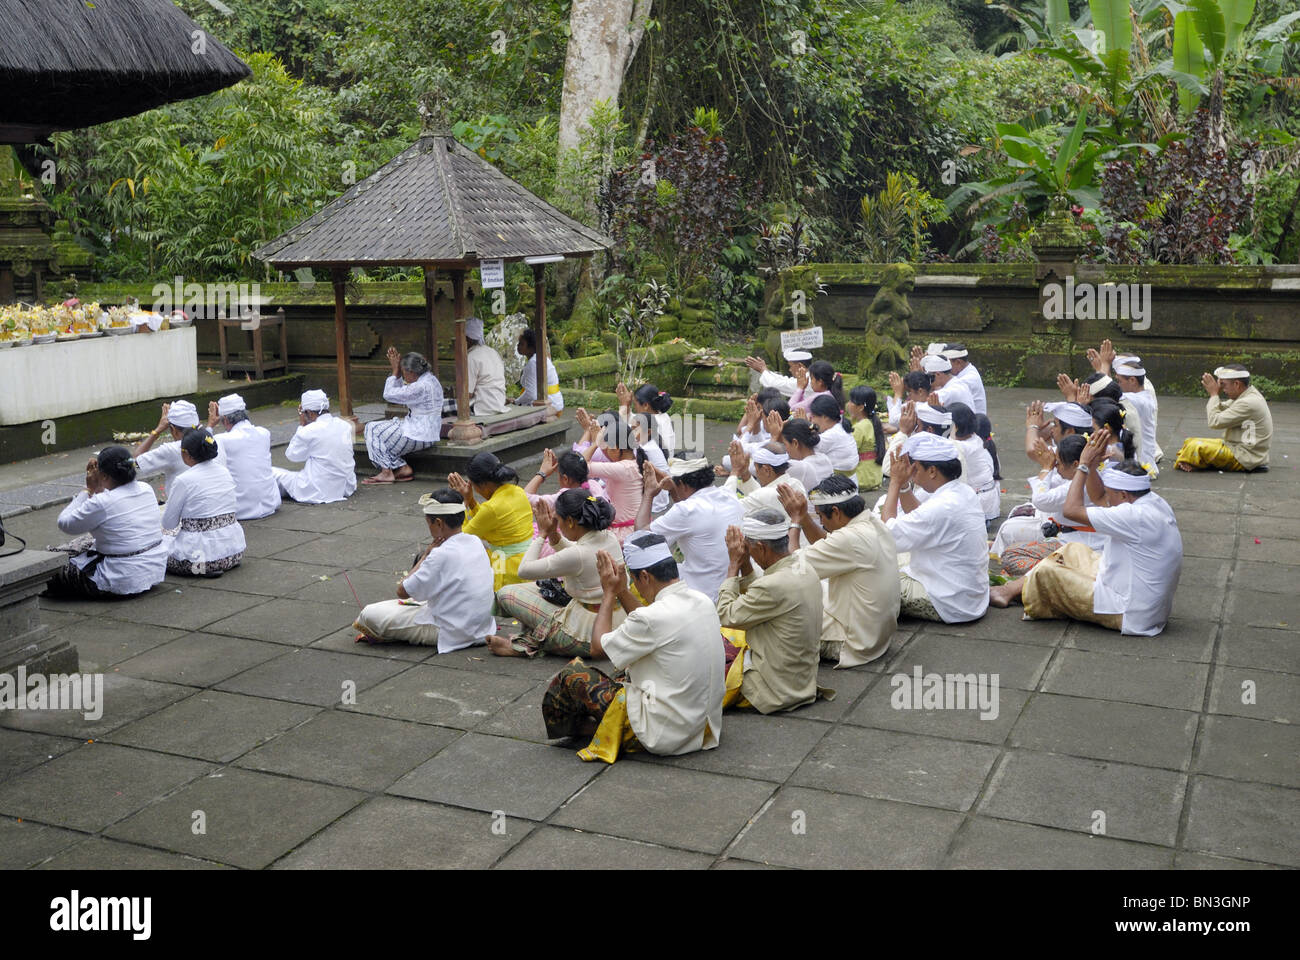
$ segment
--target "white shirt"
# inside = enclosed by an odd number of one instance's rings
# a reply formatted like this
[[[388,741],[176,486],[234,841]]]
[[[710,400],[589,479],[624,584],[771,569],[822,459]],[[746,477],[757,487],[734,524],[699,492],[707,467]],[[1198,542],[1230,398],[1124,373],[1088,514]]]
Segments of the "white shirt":
[[[136,457],[137,477],[144,477],[161,472],[163,476],[163,494],[167,494],[175,478],[188,469],[181,456],[180,442],[174,440],[160,446],[154,447]],[[224,466],[227,459],[226,451],[219,446],[218,459]]]
[[[1167,502],[1152,491],[1133,502],[1105,508],[1093,507],[1086,509],[1090,525],[1107,538],[1097,574],[1093,605],[1095,613],[1123,615],[1121,633],[1130,635],[1155,636],[1162,632],[1169,618],[1182,565],[1183,545],[1174,514]]]
[[[246,420],[237,423],[228,431],[217,438],[219,453],[224,452],[226,466],[234,480],[237,500],[236,518],[240,520],[258,519],[273,514],[281,506],[281,492],[272,472],[270,432],[265,428],[258,427]]]
[[[806,496],[807,492],[801,482],[788,472],[780,475],[766,486],[762,486],[753,475],[746,481],[740,481],[737,477],[729,476],[723,484],[723,489],[731,492],[738,496],[744,513],[748,516],[765,509],[774,509],[786,515],[786,510],[780,501],[778,487],[785,486]]]
[[[669,468],[664,452],[656,441],[652,439],[640,445],[640,449],[644,451],[646,457],[656,468],[664,473],[668,472]],[[666,491],[659,491],[652,502],[652,512],[657,515],[665,512],[672,506],[671,495]]]
[[[974,398],[969,388],[965,382],[955,377],[947,382],[944,386],[935,388],[941,404],[946,407],[953,403],[958,402],[962,403],[974,410]]]
[[[508,408],[506,401],[504,361],[495,349],[485,344],[480,344],[469,350],[467,357],[467,370],[466,391],[473,399],[471,405],[474,416],[486,416],[505,412]]]
[[[228,469],[215,458],[195,465],[177,477],[170,491],[162,517],[164,530],[177,530],[185,519],[200,519],[236,514],[237,502],[235,483]],[[168,537],[169,552],[172,557],[188,563],[217,561],[241,553],[247,548],[243,530],[237,520],[225,526],[205,531],[179,529],[175,535]]]
[[[820,444],[815,452],[802,460],[790,459],[788,474],[801,482],[806,490],[810,490],[835,471],[830,460],[825,454],[820,453]],[[855,447],[855,463],[856,461],[856,445]]]
[[[444,398],[441,382],[430,372],[426,372],[408,385],[400,376],[391,376],[387,379],[383,392],[384,399],[389,402],[406,406],[409,414],[402,420],[402,435],[414,441],[437,443],[440,439],[441,420]]]
[[[526,359],[519,381],[523,392],[514,402],[520,405],[532,404],[537,398],[536,379],[536,355]],[[564,407],[563,395],[559,390],[558,374],[549,354],[546,360],[547,399],[557,411],[562,411]],[[556,387],[555,391],[551,392],[550,387]]]
[[[274,473],[283,493],[300,502],[325,503],[340,501],[354,493],[356,488],[353,427],[349,421],[335,418],[326,411],[313,422],[300,426],[284,451],[287,459],[305,464],[302,470],[295,472],[276,467]]]
[[[667,512],[653,521],[648,529],[665,538],[670,548],[680,545],[683,556],[680,573],[687,586],[704,594],[714,603],[729,568],[729,555],[725,543],[726,527],[742,524],[744,512],[735,495],[720,487],[712,486],[697,491],[685,500],[673,504]]]
[[[91,496],[83,489],[60,513],[57,522],[60,531],[69,534],[93,534],[96,551],[105,555],[90,578],[101,589],[115,594],[129,595],[144,592],[165,579],[168,550],[163,537],[160,512],[154,492],[148,484],[138,480]],[[72,557],[72,563],[81,569],[93,560],[93,554]]]
[[[674,457],[677,447],[675,431],[671,416],[666,413],[655,413],[654,419],[659,435],[659,444],[667,457]]]
[[[961,623],[978,619],[986,613],[989,603],[988,548],[984,518],[977,496],[970,486],[959,480],[953,480],[936,490],[914,511],[886,521],[886,525],[893,534],[898,552],[910,554],[909,563],[902,571],[923,584],[936,611],[946,623]]]
[[[1075,523],[1064,516],[1064,505],[1071,485],[1054,468],[1046,478],[1032,477],[1027,480],[1031,490],[1031,503],[1038,512],[1037,518],[1044,522],[1048,520],[1056,522],[1059,526],[1074,527]],[[1060,532],[1057,537],[1063,541],[1079,541],[1099,552],[1103,550],[1108,538],[1098,533],[1083,531]],[[1084,485],[1083,495],[1085,508],[1094,506]]]
[[[432,550],[420,565],[402,584],[410,598],[426,603],[415,617],[417,623],[435,625],[438,629],[438,653],[447,653],[477,644],[496,631],[496,623],[492,615],[494,600],[494,577],[490,560],[479,537],[457,532]]]
[[[765,369],[760,375],[759,380],[761,387],[768,388],[775,388],[787,397],[791,397],[797,389],[797,380],[792,376],[784,376],[769,369]]]
[[[820,433],[820,441],[817,447],[817,453],[827,457],[833,470],[855,472],[859,462],[859,456],[856,443],[852,435],[844,430],[842,424],[836,423],[829,429]]]
[[[982,378],[974,364],[967,363],[960,373],[953,373],[968,389],[973,399],[972,409],[978,414],[987,415],[987,400],[986,393]]]
[[[725,655],[720,638],[721,626],[714,604],[709,597],[680,581],[662,589],[651,604],[633,610],[619,627],[601,637],[601,647],[615,667],[627,671],[626,702],[629,723],[641,744],[652,754],[677,755],[718,746],[725,681]]]
[[[1000,489],[993,477],[994,473],[992,459],[978,435],[973,435],[966,440],[953,440],[962,449],[963,459],[963,477],[978,495],[986,519],[996,519],[1000,514]]]
[[[1130,408],[1136,411],[1138,421],[1136,433],[1138,437],[1137,458],[1139,463],[1150,465],[1149,473],[1154,477],[1158,476],[1159,471],[1155,461],[1157,448],[1155,427],[1156,415],[1152,394],[1142,391],[1123,393],[1122,397]]]

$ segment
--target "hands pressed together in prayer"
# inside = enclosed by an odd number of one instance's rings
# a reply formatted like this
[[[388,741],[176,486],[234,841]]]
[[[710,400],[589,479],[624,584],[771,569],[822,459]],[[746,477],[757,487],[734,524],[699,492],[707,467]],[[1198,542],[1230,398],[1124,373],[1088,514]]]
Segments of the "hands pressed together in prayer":
[[[908,401],[904,404],[900,415],[898,428],[900,433],[910,436],[917,429],[918,423],[918,419],[916,413],[914,401]]]
[[[908,455],[901,452],[901,447],[897,447],[890,454],[890,486],[900,491],[912,486],[917,466]]]
[[[220,422],[219,406],[217,401],[210,401],[208,407],[208,417],[207,424],[210,429],[214,429]]]
[[[105,479],[99,470],[97,459],[92,456],[87,462],[85,474],[86,490],[92,496],[106,489],[106,484]]]
[[[731,461],[731,474],[744,482],[750,478],[750,468],[751,460],[740,441],[732,439],[729,448],[729,454]]]
[[[809,504],[805,495],[787,484],[776,484],[776,492],[782,507],[790,518],[792,524],[802,525],[808,514]]]
[[[1095,372],[1106,374],[1110,372],[1111,366],[1116,356],[1111,339],[1104,339],[1101,344],[1099,349],[1088,349],[1085,354]]]
[[[1031,459],[1038,463],[1043,473],[1050,471],[1057,463],[1057,454],[1048,446],[1041,437],[1036,439],[1033,445],[1028,452]]]
[[[765,426],[770,436],[773,441],[780,441],[782,437],[782,430],[784,423],[776,410],[772,410],[766,416],[764,420]]]
[[[627,587],[626,569],[623,565],[617,562],[609,552],[600,549],[596,557],[598,574],[605,597],[613,599]]]
[[[659,493],[670,488],[672,481],[670,476],[656,468],[650,460],[646,459],[642,466],[643,492],[643,499],[651,499]]]
[[[545,500],[538,500],[534,505],[533,509],[535,521],[540,535],[554,546],[559,542],[560,536],[558,530],[558,517],[552,504]]]
[[[464,477],[458,473],[453,473],[448,476],[448,487],[453,491],[461,495],[467,508],[475,504],[474,492],[472,484]]]
[[[1080,456],[1079,463],[1093,470],[1105,457],[1107,448],[1114,439],[1109,427],[1104,427],[1099,430],[1094,431],[1090,436],[1086,445]]]
[[[902,400],[904,396],[904,385],[902,376],[893,370],[888,373],[888,380],[893,395],[896,400]]]
[[[390,346],[386,353],[386,358],[389,363],[391,370],[392,377],[399,377],[400,365],[400,355],[394,346]]]
[[[732,525],[726,529],[725,541],[729,557],[728,577],[733,577],[743,573],[747,575],[752,569],[748,545],[740,527]]]
[[[1207,372],[1202,375],[1201,382],[1203,387],[1211,398],[1219,396],[1221,388],[1220,381],[1210,373]]]
[[[558,468],[558,459],[554,451],[548,448],[544,450],[541,459],[540,467],[538,472],[549,478]]]
[[[919,346],[912,346],[909,358],[909,366],[911,371],[920,371],[922,368],[922,363],[926,352]]]
[[[767,370],[767,365],[763,359],[755,356],[747,356],[744,360],[745,365],[750,369],[761,374]]]

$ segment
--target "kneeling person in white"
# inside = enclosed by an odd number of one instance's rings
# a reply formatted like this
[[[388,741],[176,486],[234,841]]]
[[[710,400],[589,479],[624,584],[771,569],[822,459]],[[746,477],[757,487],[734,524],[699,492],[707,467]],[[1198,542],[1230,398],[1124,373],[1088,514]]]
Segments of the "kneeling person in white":
[[[624,541],[624,556],[637,592],[648,601],[644,607],[628,587],[627,575],[607,552],[597,553],[603,596],[592,632],[592,656],[607,656],[617,670],[626,672],[627,680],[621,684],[576,658],[551,681],[543,700],[543,717],[549,738],[596,735],[589,747],[578,752],[581,759],[614,762],[621,749],[634,743],[653,754],[678,755],[718,746],[721,725],[725,656],[721,640],[719,619],[711,599],[678,579],[678,567],[663,536],[639,530]],[[616,603],[628,614],[619,628],[611,628]]]
[[[960,479],[961,465],[952,442],[932,434],[919,432],[910,436],[893,455],[889,488],[880,515],[894,537],[898,552],[909,554],[907,565],[900,570],[901,612],[906,615],[949,623],[965,623],[985,615],[989,602],[988,548],[983,510],[974,489]],[[930,494],[922,503],[910,492],[914,484]]]
[[[497,628],[492,612],[494,601],[494,573],[479,538],[460,532],[466,515],[462,496],[444,487],[420,498],[432,542],[409,575],[397,585],[397,599],[366,605],[352,626],[359,632],[358,642],[403,642],[419,645],[436,645],[439,653],[447,653],[483,643]]]
[[[236,517],[236,496],[234,480],[225,466],[218,460],[218,442],[205,430],[191,430],[181,442],[183,459],[188,469],[174,480],[162,518],[163,529],[176,533],[167,535],[169,553],[167,568],[170,572],[186,575],[217,577],[241,563],[246,546],[244,532]]]
[[[1107,540],[1100,555],[1082,543],[1069,543],[1037,564],[1027,576],[994,589],[992,603],[1004,607],[1021,598],[1028,619],[1075,619],[1089,622],[1130,635],[1155,636],[1165,630],[1182,566],[1183,548],[1176,520],[1169,504],[1151,490],[1151,478],[1143,466],[1131,460],[1099,470],[1110,438],[1108,428],[1095,433],[1085,449],[1067,495],[1063,514],[1074,523],[1090,525]],[[1106,506],[1085,506],[1085,489],[1094,503]]]
[[[236,495],[236,518],[242,521],[267,517],[279,510],[282,500],[279,486],[273,474],[270,431],[265,428],[255,426],[248,418],[245,401],[239,394],[229,394],[209,404],[209,428],[214,429],[220,424],[225,430],[219,441],[220,450],[225,453],[225,463],[235,483]]]
[[[181,456],[180,442],[188,431],[199,427],[199,419],[196,407],[187,400],[177,400],[162,406],[162,416],[156,428],[135,448],[134,455],[138,475],[143,477],[159,472],[163,474],[163,496],[169,495],[172,482],[187,468]],[[165,431],[173,439],[154,449],[153,444]],[[218,458],[225,464],[224,450]]]
[[[306,464],[301,471],[275,467],[273,473],[283,495],[303,503],[328,503],[342,500],[353,494],[357,487],[354,451],[355,432],[349,421],[334,418],[329,412],[329,399],[323,390],[310,390],[302,394],[299,413],[300,426],[286,448],[285,455],[289,460]]]

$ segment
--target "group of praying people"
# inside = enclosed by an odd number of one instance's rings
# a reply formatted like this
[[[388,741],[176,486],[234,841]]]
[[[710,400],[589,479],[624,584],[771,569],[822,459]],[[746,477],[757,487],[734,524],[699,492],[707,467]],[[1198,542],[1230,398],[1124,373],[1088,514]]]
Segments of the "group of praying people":
[[[632,749],[672,756],[719,745],[723,709],[785,712],[835,694],[817,683],[820,664],[850,669],[884,657],[901,615],[954,625],[978,621],[991,606],[1023,605],[1025,619],[1075,619],[1134,636],[1157,637],[1169,620],[1182,562],[1182,540],[1172,508],[1152,489],[1164,456],[1155,439],[1158,398],[1139,356],[1117,354],[1109,339],[1086,353],[1094,372],[1080,382],[1060,375],[1061,400],[1033,401],[1026,411],[1025,453],[1041,469],[1026,480],[1031,498],[1002,518],[1000,466],[982,378],[960,342],[913,348],[907,372],[892,372],[882,418],[875,389],[861,384],[844,396],[842,375],[807,352],[786,352],[787,377],[748,357],[759,382],[719,464],[677,446],[670,395],[652,384],[616,387],[618,406],[597,415],[577,409],[579,437],[569,450],[547,450],[527,482],[491,452],[480,452],[419,501],[429,539],[390,599],[364,606],[354,622],[358,642],[427,644],[443,654],[483,644],[493,656],[566,658],[543,697],[542,714],[549,738],[579,741],[581,758],[611,762]],[[330,415],[328,398],[318,389],[302,394],[299,428],[285,453],[302,471],[271,467],[269,433],[251,423],[237,394],[212,403],[206,428],[186,400],[165,405],[159,426],[133,451],[111,446],[88,464],[86,488],[58,517],[61,530],[85,536],[51,590],[86,597],[138,595],[172,573],[217,577],[239,564],[245,547],[240,521],[268,516],[285,497],[318,504],[343,500],[356,489],[352,425]],[[1267,470],[1272,416],[1244,366],[1227,364],[1204,376],[1208,425],[1223,436],[1187,439],[1174,461],[1178,469]],[[366,424],[366,450],[397,482],[414,475],[400,458],[438,434],[441,388],[419,356],[390,351],[385,397],[408,406],[407,417]],[[164,475],[165,506],[137,476],[159,471]],[[498,628],[501,618],[518,621],[518,633]],[[559,491],[540,492],[553,477]]]

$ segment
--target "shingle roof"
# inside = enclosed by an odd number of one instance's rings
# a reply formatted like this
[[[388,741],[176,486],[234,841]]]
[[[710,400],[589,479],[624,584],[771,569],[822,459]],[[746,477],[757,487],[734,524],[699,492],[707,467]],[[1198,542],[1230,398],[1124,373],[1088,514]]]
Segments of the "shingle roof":
[[[210,34],[202,34],[202,52],[195,53],[197,25],[168,0],[0,0],[0,133],[7,142],[31,142],[55,130],[89,126],[138,113],[171,102],[210,93],[233,84],[250,75],[249,68]]]
[[[254,256],[284,270],[307,266],[410,265],[464,261],[467,265],[485,259],[517,260],[526,257],[551,255],[584,256],[609,247],[613,242],[599,232],[568,217],[528,191],[449,135],[427,135],[304,222],[256,250]]]

